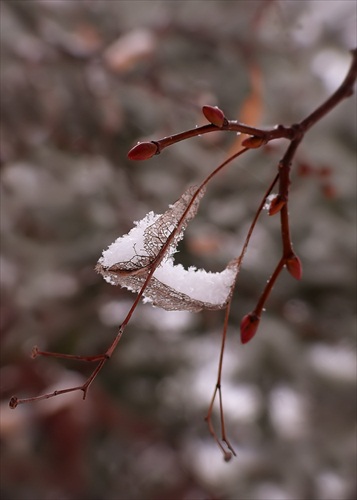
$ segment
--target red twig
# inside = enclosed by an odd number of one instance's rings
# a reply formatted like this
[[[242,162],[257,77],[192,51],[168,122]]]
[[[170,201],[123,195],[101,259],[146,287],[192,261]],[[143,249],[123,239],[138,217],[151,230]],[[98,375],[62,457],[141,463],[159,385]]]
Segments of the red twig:
[[[90,386],[106,363],[111,357],[117,346],[123,334],[125,328],[129,322],[139,302],[155,271],[160,264],[177,233],[180,232],[182,226],[195,200],[201,191],[210,181],[216,175],[227,165],[247,151],[247,148],[243,148],[220,164],[216,169],[211,172],[197,188],[175,228],[164,243],[158,254],[148,266],[148,273],[144,283],[125,318],[121,325],[115,338],[104,354],[93,356],[71,355],[38,350],[38,347],[33,348],[32,357],[42,356],[76,360],[91,362],[98,362],[98,364],[84,384],[80,386],[64,389],[60,391],[54,391],[50,393],[29,398],[25,398],[21,399],[15,396],[12,397],[9,403],[11,408],[15,408],[20,404],[38,401],[74,391],[82,391],[84,400]]]
[[[236,454],[226,435],[221,384],[223,365],[224,352],[226,341],[229,316],[232,300],[232,294],[226,307],[222,336],[221,346],[219,359],[217,380],[205,420],[206,420],[211,434],[222,451],[224,455],[224,459],[227,461],[232,458],[232,453],[235,457]],[[239,271],[249,244],[250,240],[259,217],[266,202],[266,199],[273,189],[279,178],[279,174],[278,172],[265,193],[260,205],[257,210],[249,229],[239,257],[235,258],[237,265],[237,272],[236,279],[237,281]],[[221,442],[218,437],[212,422],[212,415],[217,393],[219,393],[219,405],[221,434]],[[225,449],[222,443],[226,443],[228,450]]]
[[[226,118],[221,110],[216,110],[209,106],[205,107],[204,114],[212,123],[154,141],[140,143],[130,150],[128,154],[129,158],[139,160],[147,159],[160,152],[167,147],[181,141],[207,133],[218,131],[233,131],[252,136],[243,142],[244,148],[226,160],[210,173],[197,189],[181,218],[156,257],[149,265],[146,280],[121,325],[115,338],[104,354],[89,356],[70,355],[44,351],[34,348],[32,357],[41,356],[77,360],[97,363],[96,367],[83,385],[55,391],[35,397],[23,399],[12,397],[9,404],[13,408],[20,404],[37,401],[76,391],[82,391],[84,400],[89,388],[106,363],[110,359],[118,344],[128,323],[156,269],[165,255],[175,235],[179,232],[192,205],[202,189],[207,185],[214,176],[233,160],[250,149],[259,147],[275,139],[286,138],[290,143],[278,167],[278,172],[263,198],[251,225],[240,255],[236,260],[238,271],[241,265],[254,229],[267,197],[279,178],[279,193],[270,208],[270,215],[280,212],[280,221],[282,241],[282,255],[271,277],[265,287],[254,310],[243,318],[241,326],[242,343],[249,341],[256,332],[264,305],[280,273],[285,265],[294,278],[301,279],[301,264],[293,249],[291,240],[288,209],[291,165],[299,145],[310,128],[320,120],[344,99],[352,95],[357,73],[357,48],[352,53],[352,61],[348,73],[338,89],[320,106],[299,123],[288,127],[280,125],[272,129],[265,130],[249,126]],[[210,432],[221,449],[227,461],[236,453],[226,437],[221,383],[224,351],[227,335],[229,314],[232,296],[226,307],[218,369],[217,381],[206,418]],[[221,441],[218,437],[212,422],[213,407],[217,394],[219,395],[219,408],[221,427]]]

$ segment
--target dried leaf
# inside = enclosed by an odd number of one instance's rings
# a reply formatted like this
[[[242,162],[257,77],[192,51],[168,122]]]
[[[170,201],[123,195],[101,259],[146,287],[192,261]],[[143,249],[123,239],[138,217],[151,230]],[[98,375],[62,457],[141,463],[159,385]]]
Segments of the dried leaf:
[[[188,210],[188,208],[198,188],[194,186],[184,192],[180,199],[162,215],[156,215],[151,212],[132,229],[129,234],[117,239],[103,254],[99,260],[96,269],[110,284],[119,285],[137,293],[141,290],[153,265],[157,267],[143,293],[145,301],[167,310],[187,310],[195,312],[205,309],[219,309],[225,306],[232,292],[238,268],[236,262],[232,261],[222,273],[213,273],[192,267],[187,270],[180,264],[174,265],[173,256],[189,221],[193,219],[197,212],[200,200],[204,193],[203,189],[199,193]],[[163,255],[159,255],[170,236],[172,239]],[[159,260],[159,264],[154,261]]]

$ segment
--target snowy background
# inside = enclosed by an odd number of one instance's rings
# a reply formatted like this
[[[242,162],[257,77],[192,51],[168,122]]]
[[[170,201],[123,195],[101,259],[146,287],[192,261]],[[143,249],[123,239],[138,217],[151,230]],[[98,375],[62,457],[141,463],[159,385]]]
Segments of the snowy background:
[[[240,275],[232,309],[223,376],[223,393],[228,435],[237,452],[237,458],[226,464],[203,422],[216,380],[223,312],[167,312],[141,303],[114,354],[83,402],[79,393],[9,410],[8,401],[13,394],[24,397],[82,382],[91,369],[84,364],[29,357],[33,344],[51,351],[92,355],[106,350],[133,301],[132,293],[107,284],[93,269],[103,250],[149,212],[163,213],[189,185],[197,184],[236,147],[236,135],[219,133],[177,144],[146,162],[130,162],[125,155],[138,140],[155,139],[206,123],[200,110],[203,104],[219,105],[230,119],[240,118],[257,125],[291,124],[302,119],[334,91],[343,79],[350,64],[349,49],[356,45],[356,3],[352,1],[119,1],[1,1],[1,13],[1,369],[1,500],[169,500],[223,499],[232,500],[351,500],[356,498],[356,277],[356,141],[355,96],[345,101],[307,134],[294,164],[290,208],[294,248],[304,264],[303,281],[297,282],[284,272],[271,294],[257,337],[243,347],[239,341],[239,324],[243,315],[252,310],[280,255],[279,219],[262,214]],[[249,224],[285,150],[283,141],[264,151],[253,151],[214,178],[179,248],[176,261],[218,273],[240,252]]]

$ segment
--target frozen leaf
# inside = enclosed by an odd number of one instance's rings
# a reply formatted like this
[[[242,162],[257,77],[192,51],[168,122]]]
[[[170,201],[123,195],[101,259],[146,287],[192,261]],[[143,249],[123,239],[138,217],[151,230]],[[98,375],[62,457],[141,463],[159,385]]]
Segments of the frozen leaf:
[[[183,238],[183,234],[188,222],[193,219],[197,212],[200,200],[204,193],[202,189],[196,197],[197,188],[193,186],[184,192],[180,199],[163,214],[158,215],[151,212],[147,215],[126,235],[117,239],[103,254],[99,260],[96,269],[110,284],[119,285],[137,293],[141,290],[153,265],[156,268],[143,294],[145,301],[167,310],[187,310],[195,312],[205,309],[219,309],[225,306],[232,292],[237,272],[237,266],[235,262],[229,263],[226,269],[219,273],[214,273],[192,267],[186,270],[181,264],[175,265],[173,256],[179,241]],[[170,237],[171,239],[167,248],[162,250]]]

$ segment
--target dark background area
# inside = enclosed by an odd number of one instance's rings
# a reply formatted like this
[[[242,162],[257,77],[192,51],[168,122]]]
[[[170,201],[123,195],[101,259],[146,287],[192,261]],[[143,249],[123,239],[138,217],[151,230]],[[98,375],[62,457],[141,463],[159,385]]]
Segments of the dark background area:
[[[219,310],[199,313],[167,312],[140,303],[113,357],[96,380],[84,403],[79,392],[11,410],[7,405],[11,396],[27,397],[81,383],[91,371],[87,364],[41,358],[30,360],[31,346],[57,352],[92,355],[106,350],[133,301],[133,294],[107,284],[93,269],[103,250],[149,211],[164,212],[188,186],[199,182],[237,147],[237,136],[229,133],[211,134],[175,145],[147,162],[130,162],[126,153],[137,141],[155,139],[206,123],[200,110],[203,104],[219,105],[228,117],[259,126],[288,125],[304,118],[336,89],[349,69],[351,48],[356,45],[356,3],[352,1],[59,1],[2,1],[1,6],[1,473],[1,500],[137,500],[141,499],[346,500],[356,499],[356,201],[356,113],[354,96],[343,102],[308,133],[293,164],[290,210],[293,244],[303,263],[304,275],[299,283],[283,272],[271,295],[257,336],[244,347],[239,342],[239,324],[243,315],[252,310],[281,253],[278,217],[261,216],[240,274],[232,308],[222,381],[227,433],[237,452],[237,458],[226,464],[210,435],[204,420],[216,380],[223,316]],[[176,260],[217,272],[239,253],[250,223],[287,144],[282,140],[261,151],[253,151],[236,161],[213,180],[180,247]],[[213,420],[218,424],[218,406]]]

